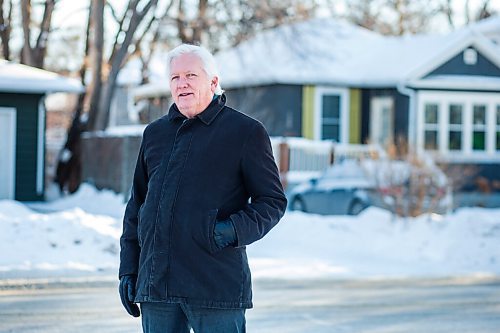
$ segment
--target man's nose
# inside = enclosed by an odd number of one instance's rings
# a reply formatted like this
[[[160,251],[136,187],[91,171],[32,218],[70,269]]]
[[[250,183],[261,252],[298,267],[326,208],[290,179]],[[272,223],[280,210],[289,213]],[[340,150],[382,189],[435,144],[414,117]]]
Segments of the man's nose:
[[[183,87],[187,86],[187,78],[183,77],[180,77],[178,81],[178,85],[181,87]]]

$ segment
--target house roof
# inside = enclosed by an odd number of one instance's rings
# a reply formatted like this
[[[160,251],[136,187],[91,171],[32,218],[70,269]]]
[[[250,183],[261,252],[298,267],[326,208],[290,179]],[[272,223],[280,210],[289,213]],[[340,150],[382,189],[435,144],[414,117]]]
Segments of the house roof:
[[[467,47],[474,46],[500,68],[500,46],[492,42],[492,38],[500,34],[500,15],[470,26],[465,27],[447,35],[419,35],[396,37],[383,36],[352,24],[334,19],[317,19],[291,25],[282,26],[264,32],[232,49],[217,54],[217,60],[221,67],[221,85],[227,88],[278,83],[285,84],[318,84],[379,87],[389,87],[420,78]]]
[[[64,92],[75,93],[82,92],[84,88],[78,80],[64,77],[55,73],[40,69],[20,64],[18,64],[4,60],[0,60],[0,92],[40,93]]]

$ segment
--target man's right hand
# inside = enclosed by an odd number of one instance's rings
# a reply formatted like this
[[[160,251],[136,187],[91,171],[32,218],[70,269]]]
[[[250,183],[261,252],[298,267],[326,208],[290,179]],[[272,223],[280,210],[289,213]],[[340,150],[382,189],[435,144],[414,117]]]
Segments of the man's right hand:
[[[129,314],[135,317],[140,317],[140,312],[139,307],[134,303],[135,295],[135,287],[137,279],[137,275],[125,275],[120,278],[120,283],[119,290],[121,301],[124,307]]]

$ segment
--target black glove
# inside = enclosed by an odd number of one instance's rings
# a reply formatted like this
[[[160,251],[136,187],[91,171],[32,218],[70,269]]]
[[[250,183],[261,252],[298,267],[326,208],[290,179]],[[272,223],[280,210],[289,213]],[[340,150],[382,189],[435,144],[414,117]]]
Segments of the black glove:
[[[217,221],[215,225],[214,232],[214,239],[216,244],[219,249],[222,249],[228,246],[232,246],[236,245],[237,241],[237,237],[235,229],[233,224],[231,220],[225,220],[221,221]]]
[[[134,317],[140,317],[140,312],[139,307],[134,303],[135,295],[135,287],[137,279],[137,275],[125,275],[120,278],[120,283],[119,290],[121,301],[124,307],[128,313]]]

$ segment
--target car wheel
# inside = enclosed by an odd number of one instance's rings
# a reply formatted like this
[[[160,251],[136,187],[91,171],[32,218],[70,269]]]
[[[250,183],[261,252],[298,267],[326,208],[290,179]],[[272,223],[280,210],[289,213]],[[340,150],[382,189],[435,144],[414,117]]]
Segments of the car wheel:
[[[348,212],[349,215],[357,215],[363,211],[367,206],[360,201],[359,200],[355,200],[350,206]]]
[[[299,211],[306,212],[306,207],[304,202],[302,198],[298,197],[297,197],[295,198],[294,198],[291,205],[291,209],[294,211]]]

